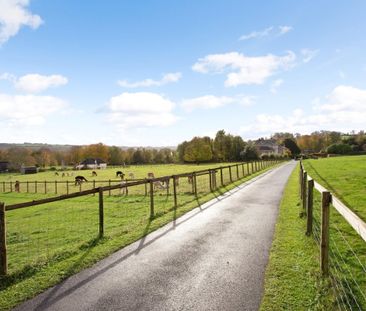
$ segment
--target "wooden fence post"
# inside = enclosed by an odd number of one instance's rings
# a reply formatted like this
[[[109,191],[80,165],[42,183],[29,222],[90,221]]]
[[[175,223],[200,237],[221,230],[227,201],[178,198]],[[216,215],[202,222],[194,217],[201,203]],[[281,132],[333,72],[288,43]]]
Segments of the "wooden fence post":
[[[197,197],[197,178],[196,173],[193,173],[193,177],[194,191],[195,196]]]
[[[244,163],[242,163],[241,167],[242,165],[242,178],[245,177]]]
[[[96,184],[94,179],[93,182],[93,188],[96,188]],[[92,195],[95,196],[95,193]]]
[[[108,183],[109,187],[111,187],[111,182],[110,178]],[[111,196],[111,191],[109,188],[108,194],[109,192],[109,196]]]
[[[99,237],[103,237],[104,233],[104,209],[103,192],[103,188],[101,187],[99,187]]]
[[[254,163],[252,160],[251,165],[251,174],[253,174],[254,170]]]
[[[209,174],[209,182],[210,192],[212,192],[212,174],[211,169],[208,170],[209,172],[208,176]]]
[[[47,181],[44,181],[44,193],[47,194]]]
[[[26,190],[28,194],[29,192],[29,181],[27,181],[26,184],[26,189],[28,190]]]
[[[239,168],[237,163],[236,165],[236,169],[237,181],[239,178]]]
[[[212,172],[213,176],[212,174],[213,180],[213,186],[214,190],[217,190],[216,174],[216,170],[213,170],[213,174]]]
[[[37,184],[38,184],[36,180],[35,182],[35,193],[37,193]]]
[[[13,192],[13,184],[14,183],[10,182],[10,192]]]
[[[154,216],[154,199],[153,184],[152,180],[149,181],[150,185],[150,218],[151,220]],[[174,184],[174,179],[173,182]]]
[[[145,185],[145,196],[147,196],[147,183],[143,184]]]
[[[232,184],[232,173],[231,166],[229,166],[229,171],[230,181]]]
[[[312,179],[308,181],[307,194],[307,226],[306,235],[308,235],[308,236],[312,234],[313,213],[313,197],[314,179],[313,181]]]
[[[303,173],[303,178],[302,193],[302,197],[303,213],[307,214],[306,213],[306,209],[307,193],[307,173],[305,170]]]
[[[223,170],[221,166],[220,169],[220,176],[221,186],[224,186],[223,177]]]
[[[323,192],[322,193],[322,199],[321,222],[321,240],[320,259],[320,263],[321,271],[324,276],[328,275],[329,269],[329,265],[328,261],[329,255],[329,214],[329,206],[331,202],[331,195],[329,191],[325,191]]]
[[[5,192],[5,182],[1,183],[3,184],[3,192]]]
[[[174,203],[174,207],[177,208],[177,198],[176,183],[176,178],[177,177],[173,176],[173,189]]]
[[[57,190],[57,180],[55,180],[55,193],[56,195],[58,191]]]
[[[302,163],[300,162],[299,180],[300,187],[299,190],[300,194],[300,198],[302,199],[303,189],[302,190],[303,186],[303,172]]]
[[[6,238],[6,230],[5,207],[5,203],[1,202],[0,203],[0,275],[5,276],[7,273],[7,257]]]
[[[69,194],[69,183],[70,182],[66,181],[66,186],[67,194]]]

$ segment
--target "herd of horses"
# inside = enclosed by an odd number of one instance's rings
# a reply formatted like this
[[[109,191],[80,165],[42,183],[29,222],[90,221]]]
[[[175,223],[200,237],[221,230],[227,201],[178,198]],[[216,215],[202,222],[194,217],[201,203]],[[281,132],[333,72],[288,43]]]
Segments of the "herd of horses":
[[[162,190],[167,189],[169,188],[170,178],[167,178],[163,180],[158,180],[153,182],[154,188],[154,190]],[[89,181],[84,177],[85,176],[79,175],[75,177],[75,186],[80,185],[84,182],[85,182]],[[116,171],[116,175],[114,176],[121,178],[121,184],[126,184],[127,180],[125,178],[126,174],[121,171]],[[149,172],[147,175],[147,179],[155,179],[155,176],[153,172]],[[175,177],[174,180],[175,186],[179,186],[179,177]],[[132,172],[128,174],[129,179],[131,180],[135,179],[135,177],[133,173]],[[192,177],[188,175],[188,183],[192,185]],[[92,177],[96,177],[97,176],[97,172],[96,171],[92,171]]]

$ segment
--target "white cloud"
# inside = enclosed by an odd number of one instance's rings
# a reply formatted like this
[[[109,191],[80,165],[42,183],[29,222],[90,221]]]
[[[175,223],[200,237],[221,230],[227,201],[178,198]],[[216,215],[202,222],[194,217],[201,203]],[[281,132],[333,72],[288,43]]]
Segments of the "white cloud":
[[[317,55],[319,51],[317,50],[306,49],[302,49],[301,52],[301,53],[303,57],[303,61],[304,63],[308,63],[310,61]]]
[[[148,92],[142,92],[130,93],[126,92],[111,98],[107,104],[108,111],[108,120],[113,123],[118,127],[123,129],[130,128],[155,127],[165,127],[174,124],[178,119],[172,112],[175,105],[173,102],[159,94]]]
[[[293,30],[293,27],[289,26],[279,26],[279,35],[282,35],[288,33],[289,31]]]
[[[282,79],[278,79],[274,81],[273,81],[270,88],[270,92],[274,94],[277,93],[277,89],[283,84],[283,80]]]
[[[275,34],[279,36],[283,35],[287,33],[293,29],[293,27],[289,26],[280,26],[276,27],[270,26],[270,27],[263,29],[265,30],[256,31],[252,31],[251,33],[244,35],[242,35],[239,39],[239,41],[247,40],[251,39],[260,38],[268,36],[272,34]]]
[[[257,115],[254,123],[250,125],[241,127],[240,132],[259,135],[268,136],[276,132],[292,132],[309,133],[316,130],[334,130],[343,131],[360,130],[365,128],[366,112],[366,90],[359,89],[351,86],[345,86],[341,85],[334,88],[331,93],[327,96],[323,102],[319,99],[313,100],[313,110],[310,114],[306,114],[300,109],[294,110],[291,114],[286,116],[280,115],[273,115],[263,114]]]
[[[246,35],[242,35],[239,39],[240,41],[245,40],[253,39],[254,38],[258,38],[266,36],[268,36],[273,29],[275,27],[271,26],[263,30],[259,31],[254,31]]]
[[[38,28],[43,22],[40,16],[32,14],[27,8],[29,4],[29,0],[0,0],[0,45],[4,43],[9,40],[9,38],[16,35],[22,26],[28,26],[34,29]]]
[[[35,125],[43,124],[48,116],[61,110],[66,107],[66,103],[62,100],[58,98],[50,96],[21,95],[16,95],[0,94],[0,119],[7,124],[12,126]]]
[[[179,81],[183,75],[179,72],[175,72],[177,73],[172,73],[164,74],[161,80],[146,79],[144,80],[131,83],[126,80],[119,80],[118,83],[121,87],[129,88],[148,87],[157,86],[161,86],[169,83],[173,83]]]
[[[13,83],[17,82],[16,81],[16,76],[13,75],[9,73],[4,73],[0,75],[0,80],[4,80],[9,81]]]
[[[54,75],[46,76],[38,74],[28,74],[19,78],[15,83],[15,87],[20,90],[29,93],[36,93],[41,92],[51,87],[56,87],[64,85],[68,83],[68,79],[61,75]]]
[[[207,95],[199,97],[182,100],[181,106],[187,111],[192,111],[196,109],[213,109],[234,103],[237,103],[243,106],[250,106],[253,102],[253,97],[249,96],[238,96],[234,97],[222,96]]]
[[[212,54],[198,60],[192,67],[194,71],[202,73],[219,73],[228,72],[225,84],[226,87],[230,87],[249,84],[260,84],[264,83],[266,79],[281,70],[287,70],[293,66],[296,58],[296,56],[292,51],[288,51],[286,55],[282,56],[277,56],[270,54],[265,56],[255,57],[250,57],[237,52],[232,52],[221,54]]]

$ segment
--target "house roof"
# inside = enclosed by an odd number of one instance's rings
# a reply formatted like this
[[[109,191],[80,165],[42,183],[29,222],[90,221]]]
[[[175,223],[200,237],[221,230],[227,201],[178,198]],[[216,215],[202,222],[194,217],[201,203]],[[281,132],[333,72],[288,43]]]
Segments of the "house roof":
[[[97,165],[101,164],[105,164],[106,162],[103,160],[99,158],[88,158],[81,162],[82,165],[88,165],[97,164]]]

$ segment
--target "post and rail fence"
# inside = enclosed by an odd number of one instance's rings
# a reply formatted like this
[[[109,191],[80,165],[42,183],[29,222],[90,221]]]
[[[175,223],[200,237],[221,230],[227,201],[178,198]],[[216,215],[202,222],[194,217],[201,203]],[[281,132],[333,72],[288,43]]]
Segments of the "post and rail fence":
[[[149,219],[155,218],[155,210],[154,193],[157,192],[156,186],[160,187],[159,189],[166,190],[167,196],[172,195],[174,204],[173,208],[178,208],[178,193],[190,194],[197,198],[198,192],[206,194],[217,190],[222,187],[277,164],[283,160],[263,160],[261,161],[244,162],[231,165],[218,167],[210,169],[154,178],[141,179],[137,180],[119,180],[117,184],[112,184],[110,180],[106,186],[95,187],[96,183],[92,181],[93,188],[86,190],[79,188],[77,192],[69,193],[68,189],[66,194],[20,203],[8,205],[4,203],[0,203],[0,276],[8,274],[7,234],[6,221],[6,214],[12,211],[34,206],[81,197],[98,194],[98,221],[99,227],[98,232],[98,236],[102,238],[105,233],[105,209],[104,192],[110,196],[112,191],[118,191],[118,196],[122,195],[127,196],[130,191],[135,187],[141,186],[139,195],[149,198]],[[207,183],[203,190],[197,189],[204,187],[197,182],[199,178],[203,178],[208,175],[208,180],[202,182]],[[188,182],[183,190],[179,191],[179,185],[184,181]],[[58,183],[48,182],[55,185],[55,194],[59,189],[57,187]],[[24,182],[29,188],[29,183]],[[169,193],[171,188],[173,193]]]
[[[299,178],[299,194],[301,201],[300,217],[306,217],[306,229],[305,234],[309,236],[313,235],[319,246],[320,260],[320,271],[324,277],[330,277],[334,289],[338,305],[341,310],[365,310],[366,304],[366,293],[364,285],[360,285],[360,281],[355,277],[356,273],[355,267],[350,267],[345,257],[352,256],[357,265],[363,276],[362,282],[366,282],[365,278],[366,270],[365,265],[357,254],[357,250],[352,247],[352,242],[348,241],[345,233],[345,229],[340,228],[335,219],[331,220],[332,210],[337,212],[332,214],[342,219],[353,231],[352,235],[358,236],[362,244],[366,241],[366,223],[339,199],[327,189],[314,180],[305,169],[302,161],[300,161]],[[320,193],[320,202],[319,206],[314,206],[314,189]],[[345,244],[344,249],[347,249],[348,253],[342,254],[342,248],[338,245],[340,241]],[[339,242],[331,234],[340,235]],[[321,210],[316,214],[316,209]],[[343,272],[349,276],[342,275]],[[316,223],[318,227],[313,224]]]

